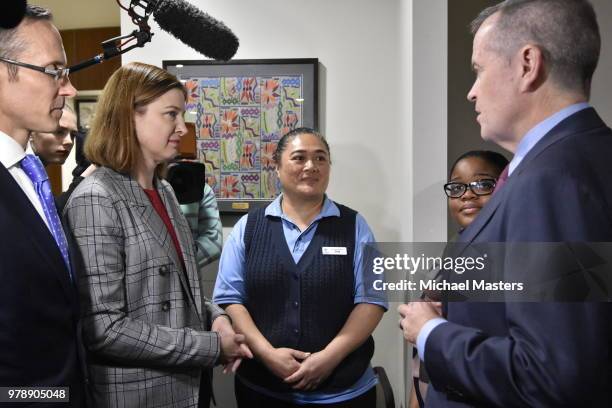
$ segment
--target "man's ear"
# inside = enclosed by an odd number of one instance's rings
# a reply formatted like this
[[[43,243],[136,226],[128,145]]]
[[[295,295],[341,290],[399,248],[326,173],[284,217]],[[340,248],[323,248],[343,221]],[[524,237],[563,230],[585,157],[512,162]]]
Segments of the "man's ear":
[[[544,62],[544,54],[541,48],[532,44],[527,44],[520,49],[518,53],[520,74],[520,91],[525,92],[531,92],[536,90],[545,82],[547,75]]]

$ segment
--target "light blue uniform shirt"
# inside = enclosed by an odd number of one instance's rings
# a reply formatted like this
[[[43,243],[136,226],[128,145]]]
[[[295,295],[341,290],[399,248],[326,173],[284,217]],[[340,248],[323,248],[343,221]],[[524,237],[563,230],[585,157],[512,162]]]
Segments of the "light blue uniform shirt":
[[[509,164],[508,175],[510,176],[529,152],[545,135],[562,121],[572,115],[582,110],[590,107],[589,103],[584,102],[571,105],[561,110],[550,116],[529,130],[521,140],[517,148],[514,156]],[[416,344],[421,361],[424,361],[425,349],[426,342],[429,335],[437,326],[446,322],[444,318],[436,318],[427,322],[422,328],[418,335]]]
[[[248,216],[244,215],[235,225],[222,251],[218,273],[213,296],[213,301],[217,304],[246,304],[246,298],[244,277],[245,273],[245,258],[244,233]],[[282,194],[266,207],[265,212],[266,217],[276,217],[281,219],[284,236],[293,258],[297,264],[307,249],[315,234],[319,220],[328,217],[340,217],[339,208],[326,196],[321,211],[304,231],[300,231],[296,224],[283,213],[281,206]],[[251,388],[265,395],[299,404],[314,403],[335,403],[355,398],[371,389],[378,381],[370,365],[363,375],[354,385],[340,393],[331,394],[316,392],[303,393],[299,392],[283,393],[275,393],[252,384],[241,378],[241,381]],[[388,310],[388,304],[384,293],[375,291],[371,285],[365,285],[363,278],[363,244],[375,242],[374,236],[365,220],[361,215],[357,213],[355,233],[354,270],[355,281],[354,298],[354,304],[363,303],[376,304]]]

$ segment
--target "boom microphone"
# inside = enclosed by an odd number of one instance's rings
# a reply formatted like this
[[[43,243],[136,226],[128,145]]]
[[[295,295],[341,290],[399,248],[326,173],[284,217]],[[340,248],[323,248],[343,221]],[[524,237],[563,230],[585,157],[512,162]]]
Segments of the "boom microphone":
[[[74,73],[93,65],[98,64],[138,47],[142,47],[151,40],[153,34],[148,23],[151,13],[161,28],[198,52],[204,55],[217,60],[230,60],[236,52],[239,44],[238,39],[229,28],[219,21],[182,0],[131,0],[128,7],[122,5],[120,0],[116,0],[119,7],[126,11],[138,29],[129,34],[109,39],[101,43],[104,52],[84,61],[69,67],[69,72]]]
[[[162,30],[166,31],[179,40],[205,56],[218,60],[228,60],[232,58],[238,49],[239,41],[232,31],[224,24],[190,4],[182,0],[158,0],[154,6],[153,13],[154,18]]]
[[[2,7],[2,11],[0,14],[0,28],[5,29],[12,29],[18,26],[24,17],[26,12],[26,7],[27,3],[26,0],[9,0],[3,2]]]

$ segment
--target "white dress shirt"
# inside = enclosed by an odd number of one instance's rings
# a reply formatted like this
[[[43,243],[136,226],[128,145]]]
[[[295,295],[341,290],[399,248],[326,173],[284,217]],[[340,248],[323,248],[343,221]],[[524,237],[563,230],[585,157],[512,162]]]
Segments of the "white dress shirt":
[[[25,157],[25,152],[22,146],[11,137],[0,131],[0,161],[12,176],[25,194],[49,229],[51,228],[45,216],[41,201],[36,192],[33,183],[23,170],[20,165],[21,160]]]

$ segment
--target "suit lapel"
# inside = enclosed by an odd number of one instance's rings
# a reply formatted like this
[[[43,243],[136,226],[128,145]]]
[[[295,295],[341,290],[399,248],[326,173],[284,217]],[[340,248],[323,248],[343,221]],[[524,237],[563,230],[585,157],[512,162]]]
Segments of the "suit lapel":
[[[183,271],[183,265],[176,250],[170,234],[161,218],[157,213],[151,202],[145,192],[131,176],[114,172],[109,172],[120,187],[119,191],[139,215],[142,222],[151,233],[167,256],[171,258],[176,267],[179,271]],[[197,279],[197,272],[192,270],[194,262],[194,255],[188,256],[191,252],[189,243],[181,232],[176,223],[177,215],[175,211],[174,205],[170,205],[170,198],[160,182],[158,182],[157,189],[174,227],[182,250],[188,275],[192,277],[195,273]],[[179,272],[178,275],[182,286],[185,292],[200,312],[200,307],[195,300],[194,296],[186,276],[183,272]]]
[[[167,188],[160,182],[158,182],[158,191],[163,202],[178,239],[180,247],[182,251],[183,258],[185,262],[186,274],[181,274],[182,282],[190,298],[197,309],[201,317],[201,304],[195,301],[194,292],[196,289],[195,284],[199,289],[199,280],[195,255],[191,241],[191,231],[185,220],[180,212],[180,208],[173,196],[173,192]],[[193,285],[188,284],[190,279],[193,283]],[[177,254],[177,261],[180,261]],[[176,251],[173,252],[176,256]]]
[[[58,247],[51,233],[38,213],[21,188],[3,165],[0,165],[0,187],[3,197],[10,197],[10,202],[4,205],[9,217],[17,223],[21,223],[23,226],[22,230],[28,232],[21,235],[30,240],[32,249],[38,253],[49,267],[47,269],[57,277],[70,301],[74,300],[75,291],[70,280],[70,276]],[[18,256],[28,256],[28,254],[15,254]]]
[[[165,252],[173,261],[178,268],[183,268],[176,252],[170,235],[160,216],[158,215],[148,197],[144,191],[140,186],[130,175],[113,172],[109,172],[117,181],[120,187],[119,191],[138,213],[142,222],[149,230],[155,239],[160,245]]]
[[[506,201],[516,181],[539,155],[552,145],[571,135],[582,133],[601,127],[607,127],[593,108],[587,108],[572,115],[562,121],[545,135],[528,153],[513,172],[504,185],[491,199],[472,223],[461,235],[461,241],[468,244],[472,242],[489,222],[502,202]]]

